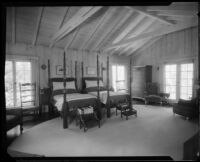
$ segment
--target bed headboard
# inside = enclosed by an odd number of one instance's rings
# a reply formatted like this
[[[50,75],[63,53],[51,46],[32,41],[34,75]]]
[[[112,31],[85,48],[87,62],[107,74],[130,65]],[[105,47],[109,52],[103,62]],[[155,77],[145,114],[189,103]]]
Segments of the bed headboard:
[[[88,80],[95,81],[96,80],[97,82],[98,78],[96,77],[83,77],[82,80],[82,90],[85,90],[86,86],[86,81],[84,80]],[[103,81],[103,78],[101,77],[100,76],[99,80]]]
[[[64,82],[64,78],[50,78],[50,85],[51,91],[53,88],[53,82]],[[70,77],[72,78],[66,78],[65,81],[67,82],[71,81],[75,81],[75,86],[77,90],[77,79],[75,78]]]

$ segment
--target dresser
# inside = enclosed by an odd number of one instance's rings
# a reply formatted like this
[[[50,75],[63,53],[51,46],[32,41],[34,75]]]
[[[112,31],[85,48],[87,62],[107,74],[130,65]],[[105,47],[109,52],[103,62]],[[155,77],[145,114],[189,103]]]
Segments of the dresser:
[[[133,98],[144,98],[144,91],[145,93],[147,83],[152,82],[152,67],[151,65],[148,65],[144,66],[133,66],[132,73],[132,94]]]

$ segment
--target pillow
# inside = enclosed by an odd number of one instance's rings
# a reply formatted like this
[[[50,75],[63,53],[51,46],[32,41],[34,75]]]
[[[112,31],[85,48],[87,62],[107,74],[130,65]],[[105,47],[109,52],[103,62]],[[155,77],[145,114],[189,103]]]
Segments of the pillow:
[[[75,81],[68,81],[70,82],[66,82],[66,85],[67,89],[76,89],[75,85]]]
[[[64,89],[64,87],[63,82],[53,82],[53,91],[57,90]]]
[[[57,90],[61,90],[64,89],[64,85],[63,82],[53,82],[53,91]],[[76,91],[75,82],[76,81],[68,81],[70,82],[66,82],[66,88],[69,89],[75,89]]]
[[[86,84],[86,88],[95,87],[97,87],[97,81],[96,80],[94,81],[89,80],[85,80]],[[101,79],[99,82],[99,87],[104,87],[104,85]]]

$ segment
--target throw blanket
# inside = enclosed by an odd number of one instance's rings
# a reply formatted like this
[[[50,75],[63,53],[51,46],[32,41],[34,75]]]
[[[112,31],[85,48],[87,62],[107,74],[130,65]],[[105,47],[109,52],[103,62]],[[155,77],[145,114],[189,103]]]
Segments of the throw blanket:
[[[108,103],[107,102],[107,91],[101,91],[99,92],[100,96],[100,101],[104,104]],[[128,95],[128,93],[122,92],[116,92],[110,91],[110,96],[124,96]],[[97,92],[89,92],[89,94],[96,96],[97,96]]]
[[[66,99],[67,102],[74,101],[79,100],[92,99],[96,99],[96,97],[92,95],[88,94],[73,93],[71,94],[67,94]],[[63,94],[58,95],[54,96],[54,100],[56,101],[55,106],[57,107],[58,111],[61,111],[62,110],[63,100]],[[78,102],[80,101],[76,101]]]

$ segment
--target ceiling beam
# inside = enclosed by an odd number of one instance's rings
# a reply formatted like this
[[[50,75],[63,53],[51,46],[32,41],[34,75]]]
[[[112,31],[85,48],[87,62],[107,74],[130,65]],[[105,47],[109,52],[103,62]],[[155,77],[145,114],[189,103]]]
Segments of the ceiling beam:
[[[118,48],[111,50],[110,54],[113,55],[116,51],[120,49],[122,47],[118,47]]]
[[[157,15],[168,16],[177,16],[188,17],[192,17],[197,16],[197,11],[162,11],[158,13],[157,14]]]
[[[163,27],[154,31],[137,35],[131,38],[121,41],[106,48],[103,50],[106,50],[120,46],[125,45],[128,43],[132,42],[137,40],[144,39],[151,37],[151,38],[155,37],[160,36],[174,32],[188,28],[193,27],[198,25],[198,21],[189,21],[185,23],[179,23],[181,24],[171,26]]]
[[[32,45],[34,46],[37,40],[38,36],[38,34],[40,26],[43,13],[44,9],[44,7],[40,7],[39,10],[37,19],[36,26],[33,38]]]
[[[11,11],[12,9],[12,43],[15,44],[16,42],[16,11],[15,7],[12,7]]]
[[[151,39],[147,39],[145,40],[140,40],[135,42],[134,44],[134,48],[133,48],[126,52],[126,56],[128,56],[134,52],[136,50],[141,47],[147,42]]]
[[[173,21],[171,21],[156,15],[156,14],[148,12],[146,9],[146,7],[132,7],[128,6],[128,8],[132,9],[142,14],[144,14],[144,15],[157,20],[166,24],[171,25],[176,23]]]
[[[84,50],[82,49],[87,46],[89,43],[91,39],[92,41],[92,39],[100,27],[104,24],[108,17],[113,11],[115,9],[108,8],[108,9],[104,14],[98,21],[94,27],[89,31],[91,32],[87,34],[87,36],[86,41],[84,41],[80,48],[80,50]]]
[[[64,22],[65,18],[67,15],[69,11],[69,7],[66,7],[62,16],[59,23],[58,22],[58,26],[57,30],[59,30],[62,26]]]
[[[128,44],[125,48],[124,47],[118,55],[123,55],[121,54],[126,53],[124,52],[133,48],[135,42],[133,43]]]
[[[129,36],[126,38],[130,38],[140,34],[144,32],[146,31],[144,30],[148,30],[154,23],[155,25],[155,20],[153,20],[146,18],[148,19],[146,19],[137,25],[137,26],[134,30],[130,32]]]
[[[147,7],[147,9],[145,10],[150,11],[197,11],[198,9],[198,5],[194,4],[180,5],[172,4],[169,6],[151,6]]]
[[[50,47],[54,46],[52,45],[54,44],[62,38],[68,34],[73,30],[78,27],[78,26],[84,22],[95,13],[101,9],[103,7],[97,6],[99,7],[82,7],[68,22],[61,27],[62,28],[58,30],[54,35],[52,39],[52,44],[51,42]]]
[[[145,43],[143,47],[142,48],[138,48],[138,50],[135,50],[135,54],[132,56],[135,57],[136,56],[145,49],[149,47],[160,39],[161,39],[162,36],[158,37],[151,39]]]
[[[78,33],[80,28],[79,28],[77,29],[76,29],[68,40],[64,48],[65,51],[68,49],[76,37]]]
[[[113,43],[116,43],[120,41],[125,37],[126,37],[129,32],[135,27],[137,26],[137,24],[145,18],[145,16],[140,14],[137,14],[137,16],[132,18],[130,21],[131,22],[128,26],[124,26],[126,27],[122,30],[124,31],[122,32],[114,39]]]
[[[57,31],[62,27],[65,19],[69,12],[70,8],[71,7],[66,7],[61,18],[60,17],[60,22],[59,20],[57,28],[56,31]],[[49,48],[52,48],[54,44],[53,45],[53,41],[52,41],[49,46]]]
[[[134,12],[129,10],[129,12],[125,11],[127,13],[121,14],[121,17],[120,17],[118,22],[117,25],[115,25],[111,31],[111,32],[108,33],[105,38],[101,41],[97,47],[97,48],[101,48],[101,47],[106,41],[107,40],[111,38],[112,38],[112,36],[125,22],[129,17],[130,19],[130,17],[132,14]]]

